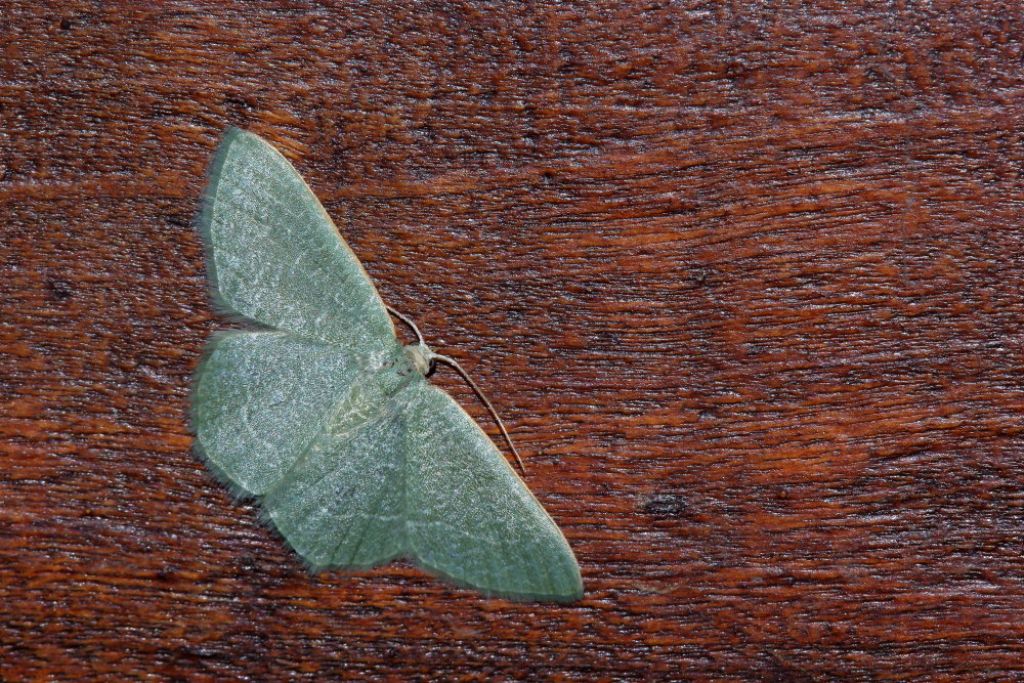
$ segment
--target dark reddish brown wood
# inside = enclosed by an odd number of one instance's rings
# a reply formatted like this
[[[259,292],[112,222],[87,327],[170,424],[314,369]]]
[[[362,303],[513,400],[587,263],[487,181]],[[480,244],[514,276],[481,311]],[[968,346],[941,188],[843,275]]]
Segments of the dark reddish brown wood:
[[[1023,679],[1024,655],[1024,297],[1024,18],[1019,3],[793,3],[787,7],[676,3],[382,3],[8,2],[0,15],[0,679],[13,680],[172,678],[530,679]],[[449,587],[402,563],[365,573],[311,575],[247,504],[236,503],[193,457],[187,421],[190,376],[216,320],[207,298],[201,245],[191,225],[217,135],[229,123],[251,128],[277,143],[306,175],[390,303],[418,320],[434,345],[465,361],[496,402],[527,456],[528,481],[577,549],[588,589],[584,602],[566,607],[512,603]],[[458,381],[442,371],[437,378],[484,421],[486,413]]]

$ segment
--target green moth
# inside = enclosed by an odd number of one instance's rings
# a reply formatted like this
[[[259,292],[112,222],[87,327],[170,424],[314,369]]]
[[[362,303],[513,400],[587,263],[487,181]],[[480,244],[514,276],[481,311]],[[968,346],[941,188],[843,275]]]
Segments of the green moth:
[[[266,141],[251,133],[229,128],[215,155],[200,220],[213,296],[219,308],[258,327],[214,333],[197,373],[192,408],[197,448],[212,469],[241,495],[258,497],[269,520],[312,568],[368,568],[401,556],[454,582],[488,593],[522,599],[570,601],[583,596],[579,565],[561,532],[491,440],[448,394],[426,381],[436,361],[453,362],[420,342],[403,346],[379,293],[316,197],[290,163]]]

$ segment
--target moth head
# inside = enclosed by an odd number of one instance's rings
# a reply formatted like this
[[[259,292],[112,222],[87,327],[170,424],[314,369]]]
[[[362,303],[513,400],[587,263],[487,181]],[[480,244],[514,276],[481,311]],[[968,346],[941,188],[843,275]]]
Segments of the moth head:
[[[436,365],[433,352],[424,344],[420,343],[405,345],[404,350],[407,357],[415,369],[421,374],[428,378],[434,371]]]

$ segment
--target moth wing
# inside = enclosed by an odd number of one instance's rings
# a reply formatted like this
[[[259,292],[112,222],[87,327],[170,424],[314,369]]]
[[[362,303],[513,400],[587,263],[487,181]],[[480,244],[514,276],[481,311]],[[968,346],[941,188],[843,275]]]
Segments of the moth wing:
[[[208,270],[216,302],[229,312],[273,328],[315,338],[356,346],[366,352],[395,338],[394,327],[376,289],[354,253],[349,248],[317,198],[292,165],[275,148],[255,134],[231,128],[225,134],[212,161],[199,226],[206,246]]]
[[[496,446],[471,417],[444,391],[426,382],[410,387],[413,396],[403,413],[405,465],[406,552],[421,566],[460,583],[494,594],[523,599],[570,601],[581,598],[583,590],[579,566],[562,532],[511,467]]]
[[[192,402],[192,416],[197,448],[216,472],[243,494],[262,494],[276,484],[311,443],[364,367],[364,358],[356,354],[340,353],[336,346],[282,332],[229,331],[217,334],[207,346],[205,357],[197,370]]]
[[[313,569],[329,567],[366,568],[388,561],[404,552],[406,508],[404,481],[406,434],[399,398],[376,402],[372,391],[364,397],[357,393],[341,403],[325,421],[321,430],[286,477],[262,498],[266,513],[281,534]],[[426,384],[421,376],[417,381]]]

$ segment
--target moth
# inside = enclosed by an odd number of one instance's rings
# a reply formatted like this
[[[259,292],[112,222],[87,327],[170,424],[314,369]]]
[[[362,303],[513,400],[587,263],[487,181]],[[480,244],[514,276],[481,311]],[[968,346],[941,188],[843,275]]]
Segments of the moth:
[[[199,220],[213,300],[226,314],[250,323],[250,328],[215,332],[196,373],[191,406],[196,448],[212,470],[241,496],[257,498],[266,517],[311,568],[367,568],[405,557],[432,573],[489,594],[539,601],[574,601],[583,595],[579,565],[562,533],[483,429],[446,393],[427,380],[437,362],[455,363],[429,349],[411,321],[385,305],[368,275],[306,183],[286,158],[258,135],[232,128],[225,133],[212,161]],[[416,330],[418,342],[405,345],[398,339],[389,310]]]

